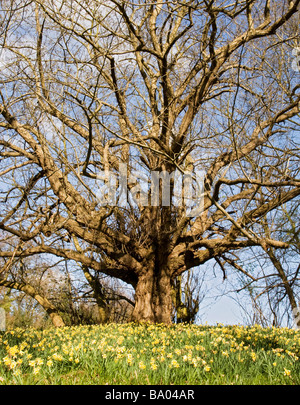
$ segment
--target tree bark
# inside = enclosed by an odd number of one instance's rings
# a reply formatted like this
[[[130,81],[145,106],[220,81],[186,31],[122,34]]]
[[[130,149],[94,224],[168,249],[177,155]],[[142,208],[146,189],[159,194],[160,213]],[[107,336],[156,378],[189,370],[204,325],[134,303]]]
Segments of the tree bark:
[[[138,280],[135,292],[135,305],[132,316],[133,321],[139,322],[144,321],[142,322],[158,323],[171,324],[172,320],[172,297],[171,278],[169,270],[165,268],[158,269],[154,267],[146,269],[138,278]]]

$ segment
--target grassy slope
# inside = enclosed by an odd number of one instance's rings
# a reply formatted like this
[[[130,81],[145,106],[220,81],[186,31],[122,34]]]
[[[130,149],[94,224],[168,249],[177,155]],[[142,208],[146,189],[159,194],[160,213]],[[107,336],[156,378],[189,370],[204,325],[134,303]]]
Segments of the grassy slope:
[[[110,325],[70,327],[58,329],[36,330],[23,330],[19,329],[0,334],[0,384],[79,384],[178,384],[182,385],[207,384],[300,384],[300,332],[291,329],[232,326],[219,326],[173,325],[169,327],[161,325],[108,324]]]

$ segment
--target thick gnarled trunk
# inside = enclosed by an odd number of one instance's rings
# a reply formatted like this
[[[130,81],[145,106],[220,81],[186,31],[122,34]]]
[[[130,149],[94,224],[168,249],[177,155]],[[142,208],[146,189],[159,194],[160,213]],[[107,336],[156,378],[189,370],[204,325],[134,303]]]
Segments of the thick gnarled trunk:
[[[139,276],[135,292],[135,305],[132,316],[133,321],[140,322],[160,323],[169,324],[172,322],[172,297],[171,278],[169,272],[164,269],[155,270],[148,268],[144,273]]]

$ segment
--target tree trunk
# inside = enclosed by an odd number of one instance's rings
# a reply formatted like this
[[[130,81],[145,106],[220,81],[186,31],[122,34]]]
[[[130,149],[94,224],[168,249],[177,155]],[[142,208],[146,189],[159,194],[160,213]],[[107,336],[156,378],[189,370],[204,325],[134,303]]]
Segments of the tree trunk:
[[[61,316],[56,312],[51,312],[51,310],[48,310],[45,308],[46,311],[49,315],[54,326],[57,327],[64,327],[65,325],[65,324]]]
[[[149,268],[139,276],[135,292],[135,305],[132,316],[133,320],[137,322],[146,321],[144,322],[171,324],[172,320],[172,296],[171,279],[168,271],[163,269],[156,271]]]
[[[265,250],[269,256],[274,266],[277,270],[280,278],[281,278],[283,285],[287,294],[292,311],[294,318],[295,324],[298,329],[300,329],[300,310],[297,304],[296,298],[294,294],[293,288],[291,286],[284,269],[280,262],[275,255],[273,250],[274,249],[270,248],[269,249],[265,249]]]
[[[93,295],[96,301],[98,309],[99,321],[100,324],[105,323],[108,319],[108,306],[106,300],[105,291],[100,281],[90,273],[89,268],[86,266],[82,266],[82,269],[87,280],[93,291]]]

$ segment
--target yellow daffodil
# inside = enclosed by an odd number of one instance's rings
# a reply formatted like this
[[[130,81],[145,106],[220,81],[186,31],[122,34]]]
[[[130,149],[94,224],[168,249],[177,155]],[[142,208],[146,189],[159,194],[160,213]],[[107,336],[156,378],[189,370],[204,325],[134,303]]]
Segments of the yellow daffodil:
[[[178,360],[173,359],[171,362],[172,367],[177,368],[179,368],[180,367],[178,362],[176,361]]]
[[[147,367],[146,366],[143,361],[140,361],[139,364],[139,368],[143,370]]]

